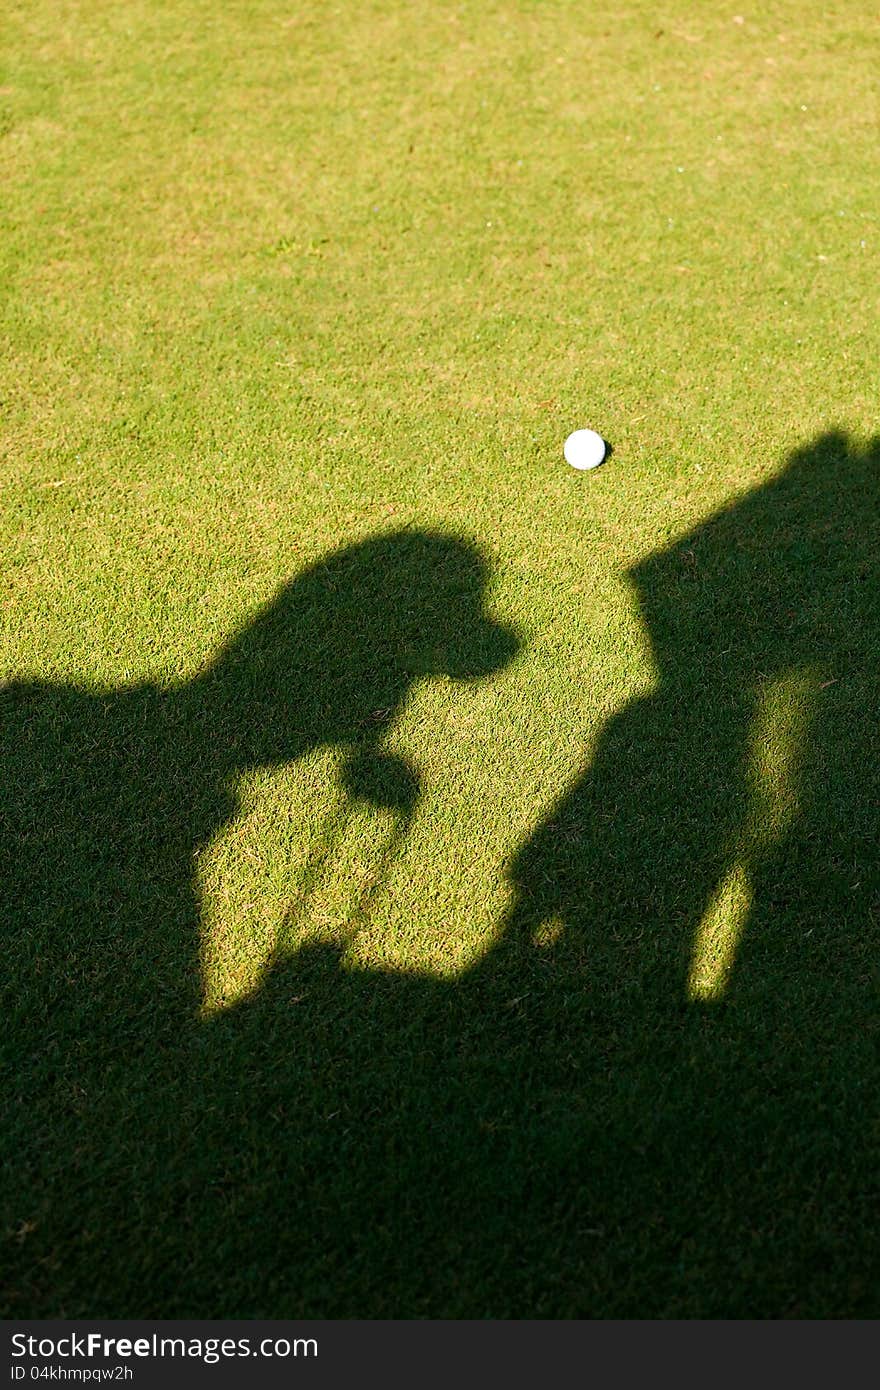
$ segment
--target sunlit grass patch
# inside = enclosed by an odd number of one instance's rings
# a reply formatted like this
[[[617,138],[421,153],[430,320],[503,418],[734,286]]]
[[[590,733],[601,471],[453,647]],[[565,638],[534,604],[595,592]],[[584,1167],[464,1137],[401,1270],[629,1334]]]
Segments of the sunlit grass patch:
[[[820,684],[819,672],[797,671],[761,689],[751,732],[750,765],[751,803],[743,807],[744,823],[740,834],[731,847],[732,862],[697,928],[688,985],[689,996],[697,1001],[722,998],[730,981],[742,932],[747,929],[753,902],[753,883],[767,857],[780,846],[799,809],[801,769],[806,757]]]

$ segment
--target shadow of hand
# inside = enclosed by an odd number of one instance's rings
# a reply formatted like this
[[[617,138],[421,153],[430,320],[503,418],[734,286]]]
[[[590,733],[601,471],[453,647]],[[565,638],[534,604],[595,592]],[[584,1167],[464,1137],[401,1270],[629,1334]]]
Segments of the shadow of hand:
[[[375,807],[407,816],[412,815],[420,790],[419,776],[403,758],[392,754],[358,750],[349,756],[343,767],[341,778],[344,789],[355,800],[369,803]]]

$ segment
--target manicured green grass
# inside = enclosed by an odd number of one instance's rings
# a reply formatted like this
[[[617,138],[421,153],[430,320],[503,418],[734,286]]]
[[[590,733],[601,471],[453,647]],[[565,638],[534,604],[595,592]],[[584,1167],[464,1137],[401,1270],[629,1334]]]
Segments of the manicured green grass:
[[[8,6],[0,87],[3,579],[0,716],[3,930],[2,1310],[7,1317],[860,1317],[880,1314],[878,1119],[880,445],[876,436],[880,29],[865,5],[770,3],[757,10],[557,0],[432,5],[29,1]],[[614,453],[596,474],[577,475],[561,461],[565,434],[586,425],[602,431]]]

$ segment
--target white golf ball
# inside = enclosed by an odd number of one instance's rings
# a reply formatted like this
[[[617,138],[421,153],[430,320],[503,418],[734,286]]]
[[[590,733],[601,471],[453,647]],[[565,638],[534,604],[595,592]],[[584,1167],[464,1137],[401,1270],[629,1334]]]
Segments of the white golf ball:
[[[589,470],[601,464],[606,454],[606,444],[598,433],[589,429],[581,429],[570,434],[564,443],[564,455],[567,462],[576,470]]]

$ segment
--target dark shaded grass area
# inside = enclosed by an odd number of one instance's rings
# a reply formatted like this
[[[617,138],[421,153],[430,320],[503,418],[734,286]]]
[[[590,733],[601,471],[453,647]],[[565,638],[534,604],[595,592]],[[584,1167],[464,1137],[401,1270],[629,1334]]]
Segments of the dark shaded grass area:
[[[525,842],[510,868],[516,899],[493,952],[457,982],[342,969],[336,950],[314,946],[273,964],[259,993],[208,1022],[198,1021],[198,917],[192,857],[236,811],[233,779],[243,769],[286,761],[324,743],[342,747],[350,793],[408,812],[420,791],[417,773],[382,750],[382,730],[416,675],[484,676],[511,658],[517,639],[483,615],[484,566],[473,550],[450,538],[402,532],[341,553],[299,579],[190,686],[99,694],[30,684],[3,692],[4,1020],[3,1220],[6,1315],[419,1317],[720,1316],[873,1316],[880,1306],[878,1135],[878,726],[880,448],[828,434],[791,458],[784,472],[633,572],[659,670],[656,692],[624,709],[602,733],[590,770]],[[798,766],[800,812],[752,863],[753,901],[728,991],[721,1002],[691,1002],[685,989],[695,933],[751,811],[750,742],[762,689],[789,673],[808,672],[816,703]],[[562,934],[541,946],[534,929],[553,921]]]

